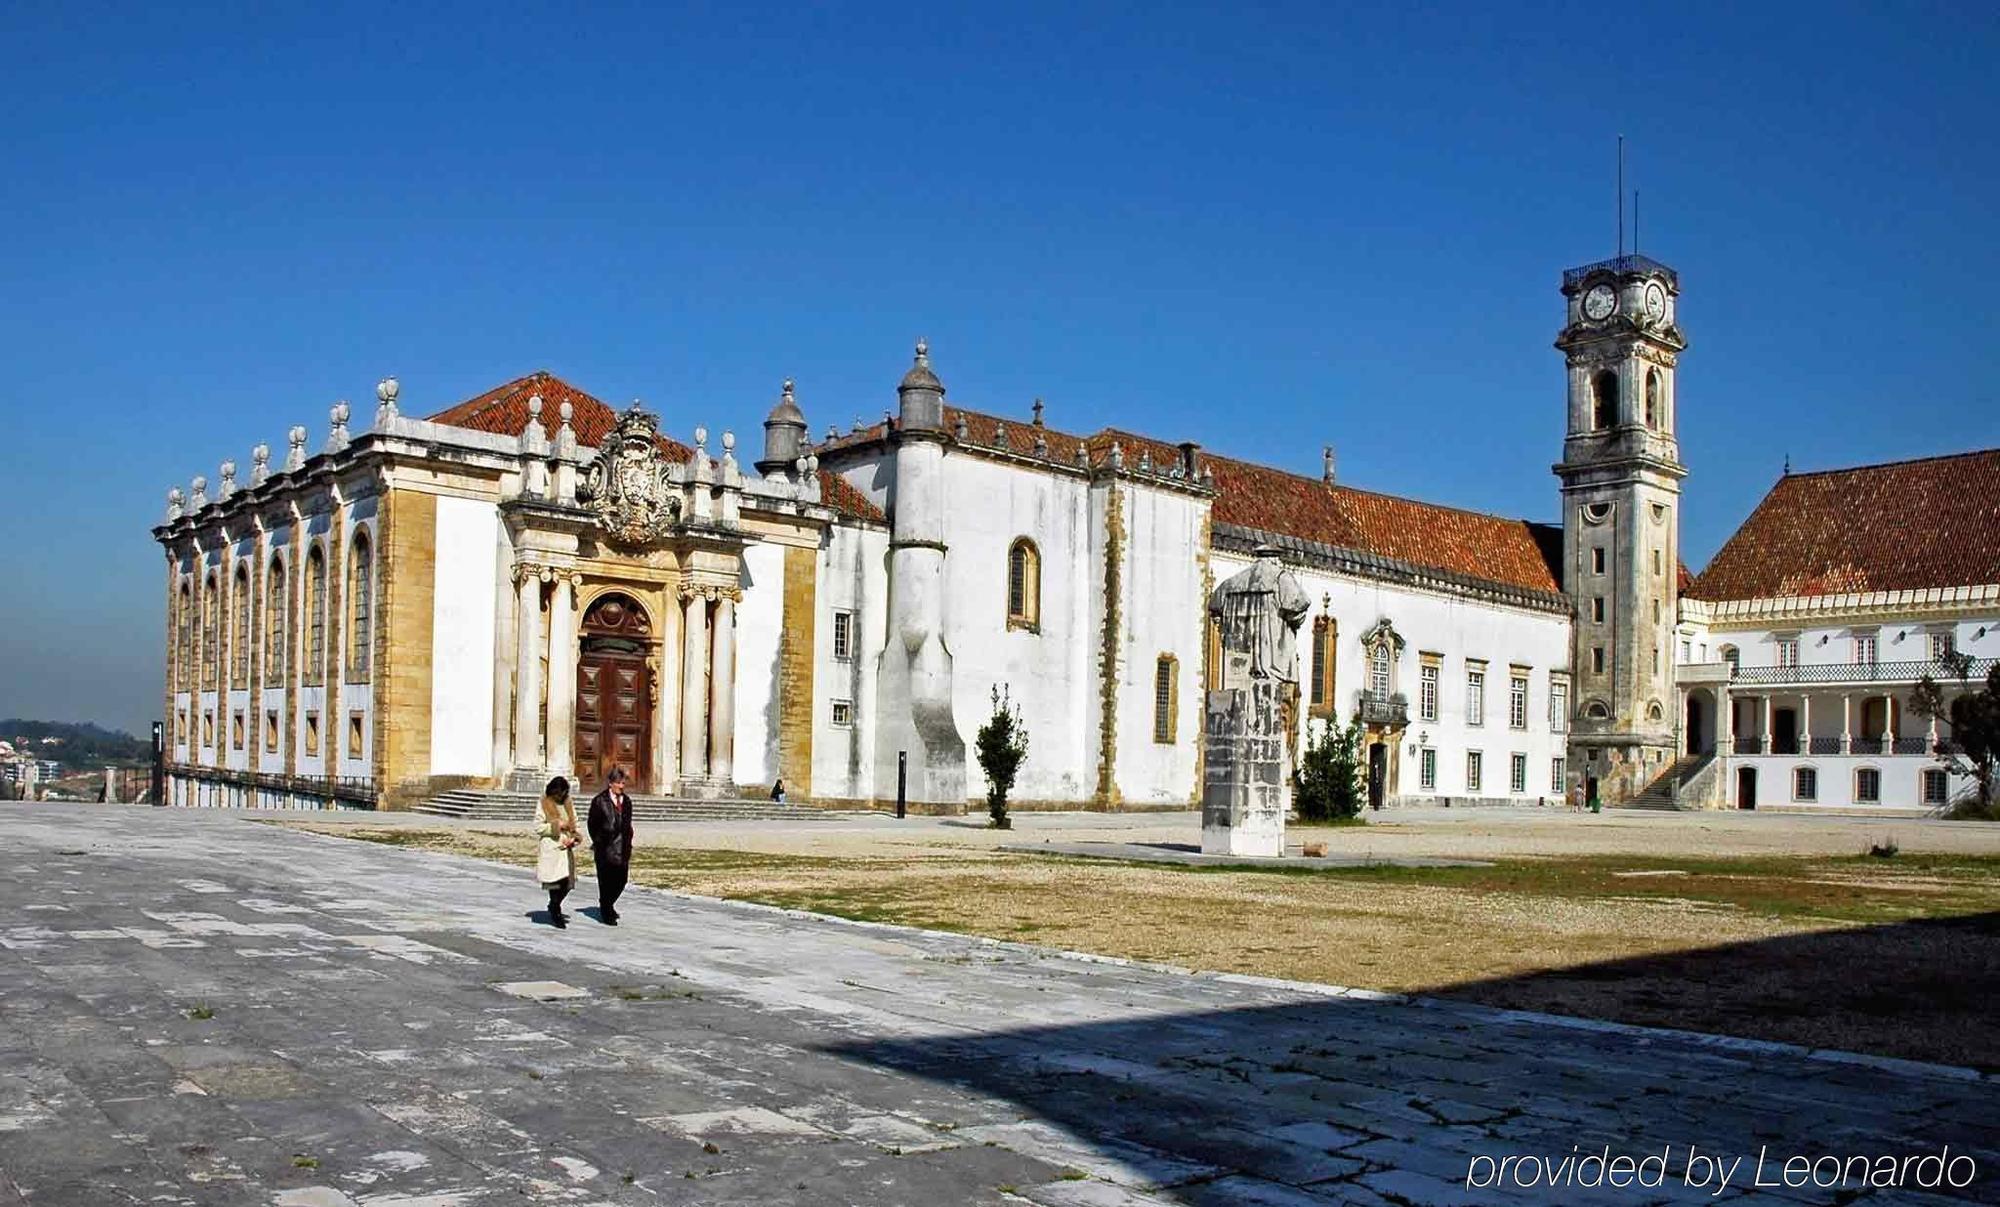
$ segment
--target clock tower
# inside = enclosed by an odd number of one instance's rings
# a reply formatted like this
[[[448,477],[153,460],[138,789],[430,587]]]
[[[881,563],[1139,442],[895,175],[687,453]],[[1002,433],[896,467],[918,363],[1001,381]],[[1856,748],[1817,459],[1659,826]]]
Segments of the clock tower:
[[[1562,580],[1573,607],[1568,776],[1609,805],[1637,795],[1675,758],[1676,704],[1673,650],[1678,601],[1678,538],[1680,482],[1687,475],[1678,451],[1676,363],[1686,343],[1677,321],[1678,276],[1670,267],[1635,253],[1569,270],[1561,283],[1567,306],[1566,323],[1555,342],[1567,365],[1567,429],[1561,462],[1552,467],[1562,483],[1564,544]]]

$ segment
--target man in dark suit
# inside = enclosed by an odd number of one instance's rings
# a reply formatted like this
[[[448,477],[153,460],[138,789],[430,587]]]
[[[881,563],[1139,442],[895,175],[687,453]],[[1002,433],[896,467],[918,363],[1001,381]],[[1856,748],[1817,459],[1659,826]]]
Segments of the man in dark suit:
[[[626,885],[633,842],[631,803],[625,789],[627,777],[623,768],[614,768],[607,777],[606,787],[590,802],[587,819],[600,895],[600,920],[607,925],[617,925],[619,916],[614,905]]]

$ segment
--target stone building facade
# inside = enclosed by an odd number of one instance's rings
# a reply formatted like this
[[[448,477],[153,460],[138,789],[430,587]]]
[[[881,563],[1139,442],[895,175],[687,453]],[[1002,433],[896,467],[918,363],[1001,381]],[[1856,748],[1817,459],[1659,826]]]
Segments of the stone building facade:
[[[1032,743],[1013,794],[1020,808],[1190,808],[1199,801],[1201,694],[1219,673],[1204,601],[1263,544],[1277,545],[1311,600],[1289,728],[1295,744],[1318,722],[1359,720],[1372,797],[1394,801],[1533,802],[1589,790],[1614,803],[1702,773],[1689,709],[1720,707],[1690,650],[1756,609],[1718,590],[1681,596],[1677,275],[1636,255],[1564,273],[1567,410],[1560,526],[1483,515],[1342,485],[1329,447],[1319,476],[1298,475],[1116,427],[1074,434],[1050,422],[1041,403],[1013,418],[954,405],[922,342],[881,421],[813,435],[790,381],[764,420],[761,456],[745,467],[732,434],[686,424],[684,444],[639,407],[620,412],[548,373],[531,374],[420,420],[403,414],[398,383],[382,382],[364,435],[340,403],[316,452],[296,427],[280,464],[260,445],[244,482],[226,461],[216,483],[172,490],[164,524],[169,798],[177,803],[405,807],[449,787],[532,787],[560,772],[592,791],[613,764],[633,770],[642,791],[685,796],[763,795],[781,778],[791,801],[828,807],[885,805],[901,790],[914,808],[959,811],[983,792],[970,741],[1000,690],[1020,706]]]

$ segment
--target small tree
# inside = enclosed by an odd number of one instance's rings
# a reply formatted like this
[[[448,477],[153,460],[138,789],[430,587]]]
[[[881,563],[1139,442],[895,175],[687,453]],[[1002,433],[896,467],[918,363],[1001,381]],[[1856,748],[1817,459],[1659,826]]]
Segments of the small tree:
[[[1007,799],[1028,749],[1028,737],[1018,709],[998,686],[993,692],[993,713],[979,731],[976,740],[977,757],[988,782],[987,802],[992,828],[1012,829],[1007,810]]]
[[[1331,719],[1308,725],[1307,746],[1294,777],[1294,805],[1301,821],[1346,821],[1357,817],[1365,801],[1359,756],[1361,731],[1358,719],[1344,726]]]
[[[1950,743],[1940,741],[1933,753],[1948,772],[1969,776],[1973,780],[1974,802],[1979,817],[1994,817],[1996,764],[2000,762],[2000,663],[1990,670],[1981,690],[1964,692],[1947,703],[1940,685],[1926,673],[1912,694],[1912,709],[1921,715],[1950,725]],[[1968,682],[1972,661],[1970,656],[1953,653],[1940,658],[1964,686]]]

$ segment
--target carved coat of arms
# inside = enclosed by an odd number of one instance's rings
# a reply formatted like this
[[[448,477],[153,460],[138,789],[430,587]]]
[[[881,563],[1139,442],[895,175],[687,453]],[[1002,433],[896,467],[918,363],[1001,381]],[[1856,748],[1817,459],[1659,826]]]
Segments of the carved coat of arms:
[[[614,540],[635,544],[666,540],[679,521],[681,505],[678,487],[671,478],[669,463],[661,456],[657,444],[658,418],[635,405],[621,415],[615,429],[605,438],[577,489],[578,500],[596,514],[601,525]]]

